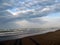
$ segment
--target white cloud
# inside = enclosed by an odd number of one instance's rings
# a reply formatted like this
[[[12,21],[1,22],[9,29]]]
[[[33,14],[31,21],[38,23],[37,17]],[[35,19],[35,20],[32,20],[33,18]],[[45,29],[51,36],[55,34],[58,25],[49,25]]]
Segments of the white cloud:
[[[41,18],[47,22],[43,24],[42,25],[41,27],[47,28],[51,28],[58,27],[59,29],[60,25],[59,23],[60,23],[59,19],[60,21],[60,17],[55,17],[51,18],[47,17],[43,17]]]
[[[19,26],[21,26],[21,28],[40,28],[41,26],[40,25],[42,24],[31,22],[30,22],[26,20],[21,20],[23,21],[18,21],[15,23]]]

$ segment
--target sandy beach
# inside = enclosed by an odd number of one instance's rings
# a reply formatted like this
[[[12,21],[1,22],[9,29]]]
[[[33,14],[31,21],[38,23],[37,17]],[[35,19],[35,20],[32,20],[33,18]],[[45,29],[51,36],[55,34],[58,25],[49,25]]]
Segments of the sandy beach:
[[[0,45],[3,45],[1,44],[6,45],[60,45],[60,30],[56,30],[58,31],[50,32],[43,34],[38,35],[30,36],[24,38],[13,40],[9,40],[0,42]]]

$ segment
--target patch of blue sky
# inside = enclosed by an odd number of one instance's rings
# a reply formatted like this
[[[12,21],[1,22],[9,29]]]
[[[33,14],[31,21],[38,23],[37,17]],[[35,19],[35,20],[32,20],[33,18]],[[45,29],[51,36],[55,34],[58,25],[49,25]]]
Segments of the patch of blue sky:
[[[46,17],[51,18],[60,18],[60,12],[56,13],[52,13],[47,15]]]

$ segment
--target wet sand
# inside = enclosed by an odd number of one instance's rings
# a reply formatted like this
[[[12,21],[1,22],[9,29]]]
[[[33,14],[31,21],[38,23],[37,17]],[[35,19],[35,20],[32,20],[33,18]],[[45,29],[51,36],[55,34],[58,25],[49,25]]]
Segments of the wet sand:
[[[33,45],[34,44],[35,45],[34,40],[35,41],[38,43],[38,45],[60,45],[60,30],[58,30],[58,31],[46,33],[46,34],[37,35],[24,38],[23,39],[23,45]],[[33,41],[29,38],[32,38],[34,41]],[[32,44],[32,42],[33,42],[33,43]]]

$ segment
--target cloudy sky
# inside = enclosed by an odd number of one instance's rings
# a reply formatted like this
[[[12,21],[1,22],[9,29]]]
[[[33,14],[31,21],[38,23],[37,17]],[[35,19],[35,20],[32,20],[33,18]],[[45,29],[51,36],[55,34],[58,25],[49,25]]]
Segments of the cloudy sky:
[[[0,29],[3,28],[3,29],[8,28],[27,28],[25,27],[30,28],[47,28],[56,27],[60,27],[60,0],[0,0]]]

